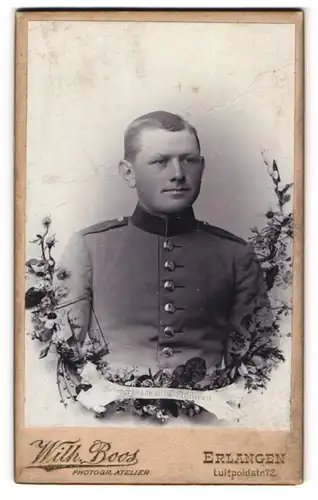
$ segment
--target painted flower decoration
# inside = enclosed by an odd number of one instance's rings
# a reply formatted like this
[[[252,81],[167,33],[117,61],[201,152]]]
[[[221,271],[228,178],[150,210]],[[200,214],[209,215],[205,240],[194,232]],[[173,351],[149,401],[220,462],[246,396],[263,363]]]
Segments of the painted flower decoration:
[[[52,221],[50,216],[47,216],[42,219],[42,223],[45,228],[47,228],[51,225]]]
[[[26,292],[25,297],[25,305],[26,309],[30,309],[40,305],[42,300],[45,296],[45,292],[34,287],[32,287]]]
[[[48,236],[46,239],[46,244],[47,248],[51,249],[52,248],[55,246],[56,242],[55,235],[51,236]]]
[[[58,268],[60,269],[57,269],[56,274],[57,279],[61,281],[66,279],[70,277],[70,274],[66,269],[62,268]]]

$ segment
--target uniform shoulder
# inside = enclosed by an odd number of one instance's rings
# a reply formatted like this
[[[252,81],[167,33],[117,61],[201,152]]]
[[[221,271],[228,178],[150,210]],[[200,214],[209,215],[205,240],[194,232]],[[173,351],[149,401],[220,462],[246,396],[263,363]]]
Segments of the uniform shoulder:
[[[248,243],[242,238],[241,238],[230,232],[215,226],[213,226],[208,223],[203,221],[199,221],[199,227],[201,230],[214,235],[220,238],[221,238],[237,242],[243,245],[247,245]]]
[[[128,224],[129,217],[121,217],[123,218],[113,219],[98,223],[83,229],[79,232],[81,236],[85,236],[91,234],[102,233],[107,231],[124,226]]]

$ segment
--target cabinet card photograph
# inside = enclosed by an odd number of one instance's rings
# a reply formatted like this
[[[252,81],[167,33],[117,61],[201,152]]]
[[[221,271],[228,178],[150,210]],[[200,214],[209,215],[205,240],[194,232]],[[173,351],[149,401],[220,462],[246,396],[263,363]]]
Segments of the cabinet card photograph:
[[[301,12],[216,12],[25,11],[16,13],[16,94],[15,119],[16,215],[15,447],[16,481],[29,483],[232,484],[296,484],[302,480],[302,268],[303,264],[302,45],[303,16]]]

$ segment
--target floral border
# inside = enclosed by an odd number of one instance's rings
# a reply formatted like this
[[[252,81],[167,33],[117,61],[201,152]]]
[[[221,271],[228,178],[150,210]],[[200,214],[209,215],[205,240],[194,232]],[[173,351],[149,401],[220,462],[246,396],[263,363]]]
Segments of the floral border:
[[[31,258],[26,263],[27,277],[36,283],[25,292],[25,308],[30,311],[32,328],[31,338],[45,344],[40,353],[40,358],[45,358],[50,351],[55,351],[57,360],[56,380],[61,402],[66,408],[70,402],[76,402],[79,394],[92,388],[81,377],[80,373],[87,362],[93,363],[105,379],[123,385],[137,387],[161,387],[200,390],[208,390],[222,388],[240,379],[244,379],[244,387],[247,392],[266,389],[271,373],[284,359],[283,351],[277,346],[277,339],[281,336],[280,327],[282,319],[291,313],[291,306],[287,301],[276,299],[271,305],[273,320],[269,326],[261,326],[256,319],[230,335],[228,346],[229,359],[223,360],[221,365],[215,371],[207,384],[203,385],[207,370],[205,360],[201,358],[192,358],[172,371],[167,369],[140,375],[134,370],[128,370],[115,374],[109,370],[107,359],[109,351],[107,344],[102,344],[87,337],[83,345],[79,345],[73,334],[66,341],[62,333],[64,327],[59,318],[58,311],[64,306],[68,291],[63,282],[68,278],[68,271],[58,267],[53,256],[53,249],[57,243],[55,234],[49,234],[52,224],[51,217],[46,216],[42,221],[43,229],[32,242],[40,247],[40,258]],[[275,209],[269,208],[265,214],[265,223],[263,228],[252,227],[249,241],[253,246],[261,265],[270,297],[277,296],[277,291],[288,289],[292,282],[292,257],[290,252],[293,235],[293,212],[285,213],[285,207],[291,199],[291,183],[283,184],[276,161],[268,162],[263,152],[263,160],[273,184],[277,205]],[[109,404],[119,413],[130,408],[141,417],[150,417],[164,423],[172,416],[177,418],[181,413],[191,417],[203,412],[202,408],[190,401],[154,400],[120,400]],[[67,316],[66,321],[71,332],[75,331],[71,319]],[[107,412],[105,407],[104,411],[94,413],[96,417],[104,417]]]

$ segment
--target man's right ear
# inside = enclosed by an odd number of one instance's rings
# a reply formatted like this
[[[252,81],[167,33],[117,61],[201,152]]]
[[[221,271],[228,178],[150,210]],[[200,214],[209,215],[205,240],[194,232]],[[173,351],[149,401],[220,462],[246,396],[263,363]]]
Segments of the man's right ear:
[[[135,177],[132,165],[129,161],[125,160],[122,160],[119,164],[119,170],[121,175],[130,188],[134,188],[136,185]]]

